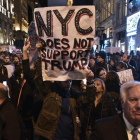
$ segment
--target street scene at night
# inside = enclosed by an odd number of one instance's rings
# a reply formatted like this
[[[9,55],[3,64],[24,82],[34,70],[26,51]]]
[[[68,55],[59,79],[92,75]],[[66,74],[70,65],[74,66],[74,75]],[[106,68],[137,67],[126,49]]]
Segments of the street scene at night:
[[[0,140],[140,140],[140,0],[0,0]]]

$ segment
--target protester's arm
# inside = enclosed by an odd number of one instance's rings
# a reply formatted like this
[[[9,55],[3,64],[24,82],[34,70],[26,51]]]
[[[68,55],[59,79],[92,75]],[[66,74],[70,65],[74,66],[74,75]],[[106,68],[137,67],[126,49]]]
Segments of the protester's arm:
[[[34,87],[35,89],[35,83],[33,82],[34,76],[34,75],[30,69],[29,59],[28,56],[27,51],[30,46],[30,42],[27,43],[27,44],[23,46],[23,53],[22,64],[24,77],[33,89]]]
[[[28,55],[27,51],[30,46],[30,41],[28,41],[26,45],[23,46],[23,55],[22,60],[27,60],[28,58],[29,60]]]
[[[95,95],[96,89],[93,83],[93,79],[94,75],[91,70],[88,70],[87,75],[87,82],[86,93],[84,96],[82,93],[80,97],[80,94],[77,100],[77,103],[78,107],[79,107],[87,103],[94,102],[95,98]]]

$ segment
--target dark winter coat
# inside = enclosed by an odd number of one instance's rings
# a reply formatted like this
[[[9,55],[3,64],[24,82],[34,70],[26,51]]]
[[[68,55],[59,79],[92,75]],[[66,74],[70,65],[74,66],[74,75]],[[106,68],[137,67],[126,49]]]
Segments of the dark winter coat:
[[[95,124],[95,121],[99,119],[107,117],[116,115],[117,113],[118,112],[113,100],[110,96],[109,94],[105,93],[101,98],[99,102],[96,107],[95,107],[94,103],[90,103],[87,105],[86,106],[83,111],[84,113],[84,119],[82,121],[82,127],[81,125],[82,131],[82,136],[80,137],[84,138],[83,137],[87,139],[89,138],[87,137],[89,137],[92,130]],[[89,117],[86,116],[91,116]]]
[[[112,82],[108,82],[110,83],[105,83],[106,87],[106,91],[111,97],[113,99],[116,106],[118,110],[118,111],[122,111],[121,101],[120,94],[120,84]]]
[[[4,129],[1,135],[2,136],[2,140],[22,140],[23,138],[22,132],[21,121],[20,117],[17,111],[11,102],[9,98],[7,98],[0,106],[0,112],[5,120],[6,123],[5,124]]]
[[[89,125],[90,125],[92,129],[94,125],[96,120],[107,117],[113,116],[117,114],[117,112],[118,112],[113,99],[111,98],[109,94],[105,93],[101,98],[99,102],[95,108],[94,103],[92,106],[90,113]]]

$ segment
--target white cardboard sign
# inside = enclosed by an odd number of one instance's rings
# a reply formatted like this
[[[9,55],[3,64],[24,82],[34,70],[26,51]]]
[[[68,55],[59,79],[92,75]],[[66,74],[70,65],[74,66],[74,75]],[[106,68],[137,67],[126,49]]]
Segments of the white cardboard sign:
[[[133,74],[131,69],[127,69],[129,70],[125,70],[123,71],[117,72],[119,76],[121,85],[124,81],[125,82],[134,81]]]
[[[42,69],[43,81],[49,80],[58,81],[64,81],[70,79],[75,80],[82,79],[86,78],[86,75],[88,63],[88,58],[90,53],[90,49],[93,45],[94,41],[95,25],[95,7],[93,6],[64,6],[60,7],[53,7],[37,8],[34,10],[35,20],[35,24],[37,33],[40,38],[40,41],[44,44],[44,48],[41,50],[42,64]]]

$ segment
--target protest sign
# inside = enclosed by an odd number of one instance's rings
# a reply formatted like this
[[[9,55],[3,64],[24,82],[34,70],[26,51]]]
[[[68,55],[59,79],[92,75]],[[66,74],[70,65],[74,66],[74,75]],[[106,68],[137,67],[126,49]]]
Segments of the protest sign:
[[[112,54],[118,52],[120,53],[121,52],[121,48],[119,47],[107,47],[105,48],[106,52],[107,53],[111,53]]]
[[[64,7],[53,7],[37,8],[34,10],[35,18],[35,24],[37,33],[40,38],[40,40],[43,44],[44,48],[41,50],[42,64],[42,69],[43,81],[49,80],[58,81],[64,81],[69,79],[76,80],[87,78],[86,77],[88,63],[88,59],[90,51],[90,49],[93,45],[94,41],[95,25],[95,7],[93,6],[66,6]]]
[[[133,76],[132,71],[133,70],[129,69],[127,70],[126,70],[118,72],[116,73],[119,75],[120,81],[121,84],[125,82],[133,81],[134,80]]]
[[[32,21],[29,26],[28,30],[28,34],[30,43],[29,58],[30,68],[33,69],[34,69],[34,67],[36,60],[38,56],[38,50],[37,52],[35,45],[36,47],[36,43],[37,43],[39,38],[36,32],[35,25],[36,24]]]
[[[12,78],[10,77],[14,74],[15,68],[13,65],[4,65],[4,67],[6,67],[8,74],[8,78]]]

